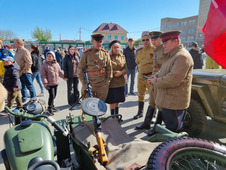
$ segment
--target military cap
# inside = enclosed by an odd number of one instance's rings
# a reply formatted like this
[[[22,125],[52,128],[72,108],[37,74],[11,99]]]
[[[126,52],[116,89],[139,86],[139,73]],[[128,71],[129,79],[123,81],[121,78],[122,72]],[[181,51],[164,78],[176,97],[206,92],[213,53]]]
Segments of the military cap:
[[[145,32],[142,32],[141,38],[144,36],[150,36],[149,33],[151,32],[147,31],[143,31]]]
[[[103,34],[92,34],[91,36],[93,40],[98,41],[102,41],[102,40],[104,36]]]
[[[162,33],[160,37],[162,38],[162,42],[165,42],[171,39],[175,39],[180,38],[180,35],[181,31],[170,31],[168,32]]]
[[[112,44],[119,43],[120,45],[120,41],[116,40],[114,40],[109,44],[109,48],[110,48],[114,45]]]
[[[192,45],[192,46],[197,47],[198,47],[198,43],[197,42],[193,42]]]
[[[152,40],[153,39],[160,37],[163,32],[159,31],[153,31],[149,33]]]

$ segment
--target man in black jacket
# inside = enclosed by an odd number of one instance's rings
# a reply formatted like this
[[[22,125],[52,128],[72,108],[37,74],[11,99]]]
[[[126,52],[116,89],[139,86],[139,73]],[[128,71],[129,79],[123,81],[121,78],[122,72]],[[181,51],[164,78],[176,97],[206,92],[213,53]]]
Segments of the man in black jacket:
[[[128,45],[126,49],[124,49],[123,54],[125,55],[127,68],[128,68],[127,77],[129,81],[129,76],[131,75],[130,92],[131,95],[135,95],[134,92],[134,84],[136,69],[137,64],[136,63],[136,50],[133,45],[133,40],[134,39],[130,38],[128,40]],[[125,89],[125,94],[127,97],[128,93],[128,84],[126,84]]]
[[[192,48],[189,52],[191,55],[193,59],[194,63],[194,69],[202,69],[203,64],[203,60],[200,51],[199,53],[198,44],[197,42],[193,42],[192,44]]]

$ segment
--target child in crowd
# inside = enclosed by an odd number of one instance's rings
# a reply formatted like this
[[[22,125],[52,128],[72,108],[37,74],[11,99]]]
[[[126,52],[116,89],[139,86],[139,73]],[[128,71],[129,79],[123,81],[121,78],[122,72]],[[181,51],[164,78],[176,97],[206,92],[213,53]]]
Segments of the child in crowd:
[[[22,107],[22,101],[20,91],[22,87],[19,76],[19,72],[20,68],[19,66],[11,56],[7,56],[7,57],[2,59],[4,62],[4,66],[6,70],[5,69],[3,84],[5,88],[6,88],[8,92],[8,98],[7,96],[8,103],[7,101],[7,106],[11,109],[15,100],[16,100],[17,106],[16,108],[18,109]]]
[[[48,108],[48,112],[50,115],[54,115],[53,112],[55,112],[60,111],[54,107],[54,102],[57,92],[57,88],[60,82],[60,77],[66,81],[67,81],[67,78],[64,78],[64,76],[61,70],[60,66],[56,61],[55,53],[51,51],[50,51],[46,53],[47,57],[47,58],[44,64],[42,65],[41,70],[41,76],[42,82],[44,86],[48,91],[49,93]]]

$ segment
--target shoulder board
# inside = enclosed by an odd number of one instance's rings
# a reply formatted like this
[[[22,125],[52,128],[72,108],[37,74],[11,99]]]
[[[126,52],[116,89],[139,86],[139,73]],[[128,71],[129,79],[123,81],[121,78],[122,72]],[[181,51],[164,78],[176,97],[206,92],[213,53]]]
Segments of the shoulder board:
[[[83,52],[85,53],[92,50],[92,48],[90,48],[85,51]]]
[[[138,49],[136,50],[138,51],[142,49],[144,48],[142,47]]]
[[[108,51],[102,48],[101,49],[101,50],[108,53]]]

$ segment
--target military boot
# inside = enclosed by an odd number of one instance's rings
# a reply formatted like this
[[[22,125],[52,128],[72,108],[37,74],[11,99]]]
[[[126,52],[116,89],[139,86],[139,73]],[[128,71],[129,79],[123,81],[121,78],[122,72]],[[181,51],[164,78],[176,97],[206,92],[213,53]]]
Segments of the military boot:
[[[157,119],[156,117],[157,121],[156,119],[156,124],[162,125],[161,124],[163,120],[162,116],[162,112],[160,110],[158,113]]]
[[[111,115],[113,116],[115,113],[115,109],[111,109]]]
[[[138,113],[132,118],[137,119],[143,117],[143,112],[144,102],[139,102],[138,105]]]
[[[143,125],[142,123],[141,125],[136,127],[135,129],[137,130],[142,129],[150,129],[150,123],[152,119],[154,114],[155,108],[154,108],[150,106],[149,105],[147,111],[144,122],[143,121]]]

